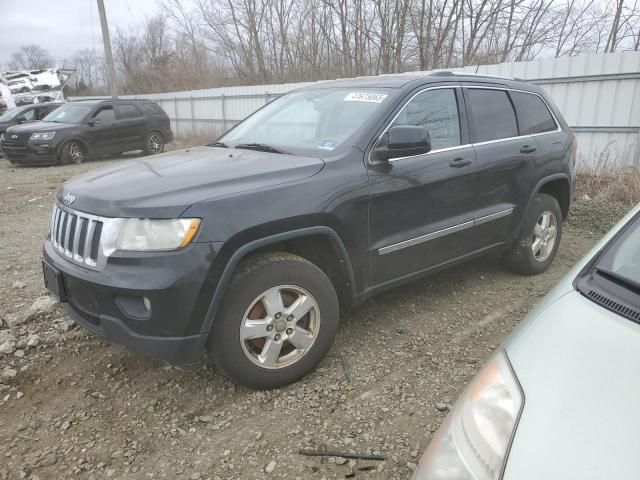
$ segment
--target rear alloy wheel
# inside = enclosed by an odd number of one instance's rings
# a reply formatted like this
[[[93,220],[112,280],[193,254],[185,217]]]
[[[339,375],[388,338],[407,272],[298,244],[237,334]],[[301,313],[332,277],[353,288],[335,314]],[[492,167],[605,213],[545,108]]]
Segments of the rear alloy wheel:
[[[529,275],[534,275],[544,272],[553,260],[559,247],[562,233],[562,212],[557,200],[548,194],[536,194],[524,219],[520,235],[507,255],[511,265],[517,272]]]
[[[243,261],[234,276],[216,315],[207,346],[209,357],[217,368],[234,381],[251,388],[268,389],[280,387],[300,379],[315,368],[330,348],[339,324],[339,310],[337,296],[330,280],[322,270],[310,262],[298,256],[286,253],[266,253]]]
[[[543,262],[547,260],[554,250],[555,243],[557,236],[557,220],[555,214],[551,211],[545,211],[540,216],[534,228],[533,236],[531,246],[534,258],[539,262]]]
[[[64,145],[62,150],[61,157],[63,163],[68,164],[81,164],[84,160],[84,152],[82,146],[79,142],[71,141]]]
[[[164,148],[164,140],[162,135],[158,132],[153,131],[149,134],[146,139],[145,143],[144,150],[146,154],[158,154],[163,152]]]

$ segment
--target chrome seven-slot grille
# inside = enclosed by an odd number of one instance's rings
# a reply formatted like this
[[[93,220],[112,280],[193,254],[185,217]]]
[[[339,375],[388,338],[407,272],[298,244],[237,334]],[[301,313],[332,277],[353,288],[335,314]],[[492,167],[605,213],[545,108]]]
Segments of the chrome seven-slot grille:
[[[92,268],[97,268],[100,246],[100,240],[104,223],[100,218],[80,212],[71,210],[55,205],[53,210],[51,232],[51,241],[55,249],[62,255],[74,263]]]

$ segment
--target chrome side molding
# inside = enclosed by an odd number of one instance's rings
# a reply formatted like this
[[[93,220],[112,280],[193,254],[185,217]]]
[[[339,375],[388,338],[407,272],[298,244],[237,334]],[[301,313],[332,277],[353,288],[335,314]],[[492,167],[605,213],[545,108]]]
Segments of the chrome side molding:
[[[514,208],[509,208],[504,210],[453,226],[427,234],[383,247],[378,250],[378,255],[384,255],[390,253],[422,243],[439,238],[492,221],[505,217],[513,213]]]

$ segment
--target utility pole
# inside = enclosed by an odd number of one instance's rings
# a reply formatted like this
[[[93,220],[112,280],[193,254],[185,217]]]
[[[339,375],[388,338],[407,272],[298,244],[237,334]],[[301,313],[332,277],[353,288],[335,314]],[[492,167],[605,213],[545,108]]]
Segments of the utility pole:
[[[115,79],[115,71],[113,61],[110,38],[109,33],[105,8],[104,5],[103,0],[97,0],[98,7],[101,25],[107,71],[107,80],[111,96],[114,98],[118,97]]]

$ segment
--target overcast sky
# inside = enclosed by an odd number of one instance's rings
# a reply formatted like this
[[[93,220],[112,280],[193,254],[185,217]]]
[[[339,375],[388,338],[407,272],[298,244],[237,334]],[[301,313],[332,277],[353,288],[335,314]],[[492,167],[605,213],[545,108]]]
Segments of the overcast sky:
[[[96,0],[0,0],[0,65],[5,65],[13,52],[18,50],[21,45],[33,43],[40,45],[46,49],[57,59],[71,56],[75,51],[86,48],[102,49],[102,38]],[[158,10],[159,0],[104,0],[111,33],[118,27],[126,27],[141,21]]]

